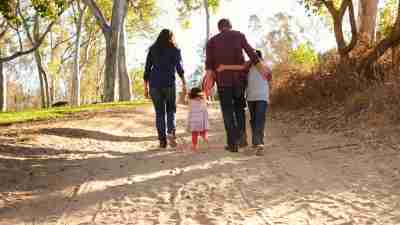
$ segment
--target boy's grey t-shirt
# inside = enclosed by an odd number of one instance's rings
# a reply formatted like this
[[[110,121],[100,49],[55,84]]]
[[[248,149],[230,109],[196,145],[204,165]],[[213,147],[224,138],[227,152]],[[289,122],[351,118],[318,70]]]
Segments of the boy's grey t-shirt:
[[[265,101],[269,103],[269,85],[267,80],[263,78],[255,66],[252,66],[249,71],[248,77],[247,98],[248,101]]]

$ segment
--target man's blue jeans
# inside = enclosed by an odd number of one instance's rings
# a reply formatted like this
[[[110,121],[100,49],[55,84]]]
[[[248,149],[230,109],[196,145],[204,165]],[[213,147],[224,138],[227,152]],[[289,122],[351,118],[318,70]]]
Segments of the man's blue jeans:
[[[156,114],[156,125],[158,133],[158,137],[160,141],[166,141],[167,133],[170,134],[175,135],[176,125],[176,120],[175,116],[176,112],[176,87],[171,87],[167,88],[150,88],[150,94],[154,107]]]
[[[245,89],[241,87],[219,87],[218,90],[223,118],[226,132],[227,134],[227,144],[230,146],[246,143],[245,136],[246,125],[245,112],[246,103],[245,98]]]
[[[253,145],[257,145],[264,144],[264,134],[266,119],[266,113],[268,108],[268,104],[267,101],[248,101],[248,106],[251,118],[250,121],[252,132],[252,143]]]

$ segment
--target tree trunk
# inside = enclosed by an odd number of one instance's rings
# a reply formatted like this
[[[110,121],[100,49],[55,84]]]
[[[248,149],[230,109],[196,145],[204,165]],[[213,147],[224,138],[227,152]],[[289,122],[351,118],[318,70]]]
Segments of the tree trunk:
[[[374,42],[375,38],[376,24],[377,21],[378,5],[379,0],[359,0],[358,9],[358,24],[360,36],[361,34],[364,39],[365,37],[369,44],[370,43]]]
[[[105,69],[104,78],[103,89],[103,93],[104,95],[102,101],[106,102],[110,102],[114,101],[115,97],[115,83],[117,68],[116,66],[117,62],[117,52],[113,50],[115,49],[112,43],[111,42],[111,38],[106,38],[106,48]]]
[[[341,4],[339,9],[337,9],[333,1],[321,1],[326,7],[331,15],[333,20],[334,32],[338,50],[340,57],[341,63],[348,63],[350,51],[356,46],[358,39],[357,25],[356,22],[354,7],[352,0],[343,0]],[[349,20],[351,28],[351,41],[347,44],[344,37],[343,27],[343,20],[347,10],[348,10]]]
[[[47,99],[46,92],[45,81],[42,70],[41,63],[40,63],[41,61],[39,52],[35,51],[35,53],[34,54],[37,68],[40,85],[41,104],[42,109],[47,107]]]
[[[51,107],[52,103],[50,97],[50,89],[48,75],[46,71],[45,71],[42,62],[41,64],[42,72],[44,80],[45,89],[46,93],[46,108],[47,108]]]
[[[377,80],[377,78],[372,76],[374,75],[372,73],[371,75],[372,68],[374,63],[389,49],[397,46],[400,45],[400,1],[398,2],[397,13],[398,11],[397,16],[394,27],[389,36],[380,41],[373,50],[369,52],[367,56],[363,58],[360,64],[359,63],[358,71],[368,79],[371,80]]]
[[[204,10],[205,8],[206,20],[206,43],[209,40],[210,36],[210,16],[209,5],[208,0],[203,0]]]
[[[4,73],[3,68],[3,64],[4,63],[0,62],[0,111],[4,112],[7,111],[7,79],[5,74]],[[1,55],[1,48],[0,50],[0,57]]]
[[[120,37],[119,54],[118,64],[119,84],[119,100],[122,101],[131,101],[132,99],[132,89],[131,87],[132,83],[128,73],[127,67],[126,54],[126,35],[125,24],[123,24],[121,33]]]
[[[76,23],[76,29],[75,50],[74,57],[73,72],[71,90],[71,104],[74,106],[80,106],[81,102],[80,101],[80,51],[81,39],[82,25],[84,12],[85,11],[80,8],[79,7],[78,12],[79,14]]]
[[[394,62],[393,60],[394,64],[394,72],[397,76],[400,72],[400,55],[398,49],[398,47],[393,47],[394,53],[394,60],[393,58]]]
[[[35,60],[36,62],[39,75],[41,90],[42,108],[46,108],[50,107],[50,102],[49,98],[50,94],[49,84],[47,74],[43,66],[42,59],[41,57],[39,48],[37,48],[34,52]],[[34,32],[33,37],[34,41],[38,43],[39,33],[39,16],[35,16]]]
[[[122,25],[125,19],[125,12],[128,4],[127,0],[114,0],[112,12],[111,25],[109,25],[104,15],[94,0],[83,0],[84,4],[88,6],[90,10],[95,17],[101,28],[106,41],[106,55],[105,64],[104,87],[104,92],[103,101],[107,102],[111,102],[115,100],[115,82],[117,75],[118,69],[118,65],[120,38]]]

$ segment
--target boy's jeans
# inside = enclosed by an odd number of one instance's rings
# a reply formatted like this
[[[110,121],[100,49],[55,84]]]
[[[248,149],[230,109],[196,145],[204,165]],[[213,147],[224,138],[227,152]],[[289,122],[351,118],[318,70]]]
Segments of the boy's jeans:
[[[167,133],[170,134],[175,135],[176,123],[175,115],[176,113],[176,87],[171,87],[167,88],[150,88],[150,95],[155,109],[156,115],[156,124],[158,135],[160,141],[166,141]]]
[[[259,145],[264,144],[264,134],[266,118],[266,114],[268,106],[268,103],[265,101],[248,101],[248,106],[251,118],[250,121],[252,132],[252,144],[255,145]]]

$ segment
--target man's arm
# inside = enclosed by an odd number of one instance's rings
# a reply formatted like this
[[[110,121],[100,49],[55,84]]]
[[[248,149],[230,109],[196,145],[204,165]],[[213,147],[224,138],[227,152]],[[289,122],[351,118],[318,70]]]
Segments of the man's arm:
[[[208,41],[206,47],[206,55],[205,66],[207,71],[211,71],[215,70],[216,65],[215,64],[214,54],[213,56],[212,52],[212,45],[211,41]]]

